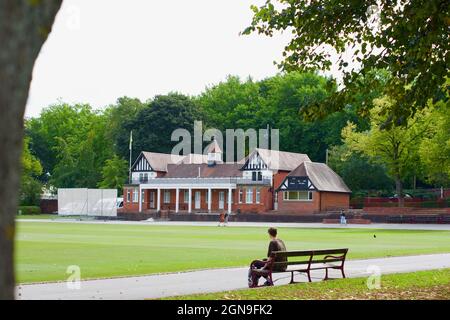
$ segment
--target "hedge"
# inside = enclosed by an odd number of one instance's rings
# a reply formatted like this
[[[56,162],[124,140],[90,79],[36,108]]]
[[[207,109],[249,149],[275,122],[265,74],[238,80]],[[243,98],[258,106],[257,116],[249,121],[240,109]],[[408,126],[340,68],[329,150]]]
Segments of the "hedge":
[[[41,210],[40,207],[36,206],[19,206],[18,209],[18,215],[34,215],[41,214]]]

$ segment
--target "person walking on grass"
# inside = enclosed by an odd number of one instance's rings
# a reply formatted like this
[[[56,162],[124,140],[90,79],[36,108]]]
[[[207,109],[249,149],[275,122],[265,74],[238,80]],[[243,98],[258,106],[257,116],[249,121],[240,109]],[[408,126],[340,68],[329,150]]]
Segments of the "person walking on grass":
[[[251,262],[248,274],[248,286],[251,288],[258,287],[259,277],[264,277],[266,280],[264,284],[266,286],[272,286],[273,284],[272,280],[269,277],[268,263],[272,262],[272,253],[278,251],[286,251],[286,247],[284,243],[281,239],[277,238],[277,229],[272,227],[268,229],[268,232],[270,239],[267,256],[268,257],[261,260],[255,260]],[[287,260],[286,256],[281,258],[277,258],[274,262],[282,262],[279,264],[275,264],[272,269],[274,271],[285,271],[287,268]]]
[[[219,216],[219,222],[218,226],[220,227],[221,225],[225,226],[225,216],[222,212]]]

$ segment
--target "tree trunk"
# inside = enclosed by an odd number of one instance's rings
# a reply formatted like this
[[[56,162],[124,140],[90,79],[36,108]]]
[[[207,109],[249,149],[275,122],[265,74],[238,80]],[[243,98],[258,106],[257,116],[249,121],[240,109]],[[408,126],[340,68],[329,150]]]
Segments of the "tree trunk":
[[[0,53],[0,178],[2,184],[0,191],[0,299],[14,299],[15,283],[13,255],[14,251],[15,217],[17,210],[21,163],[20,158],[22,149],[23,131],[23,119],[34,62],[51,29],[56,14],[60,7],[62,0],[51,0],[46,1],[38,0],[1,0],[0,5],[0,42],[2,46]]]
[[[396,188],[396,192],[398,199],[398,207],[404,207],[404,203],[403,186],[399,175],[396,175],[395,180]]]

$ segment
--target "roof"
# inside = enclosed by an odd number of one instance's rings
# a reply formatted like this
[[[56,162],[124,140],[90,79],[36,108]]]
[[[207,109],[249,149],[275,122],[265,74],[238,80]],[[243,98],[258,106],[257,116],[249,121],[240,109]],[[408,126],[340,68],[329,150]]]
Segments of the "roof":
[[[199,176],[199,167],[200,169],[200,177],[204,178],[233,177],[237,177],[242,176],[242,172],[240,171],[241,165],[236,163],[225,163],[221,164],[216,164],[213,166],[209,166],[206,164],[185,164],[181,165],[171,164],[168,165],[168,172],[163,178],[194,178]]]
[[[190,154],[184,156],[180,163],[185,164],[198,164],[207,163],[208,156],[207,155],[197,154],[190,153]]]
[[[318,191],[341,192],[347,193],[351,193],[351,191],[340,176],[324,163],[320,163],[316,162],[307,161],[302,163],[296,168],[288,174],[288,176],[303,177],[308,177],[314,186]]]
[[[154,171],[160,171],[167,172],[167,165],[169,164],[173,164],[181,162],[183,160],[184,156],[168,154],[151,152],[147,152],[143,151],[142,153]]]
[[[246,159],[250,158],[253,154],[257,152],[265,163],[266,163],[269,169],[278,170],[288,171],[292,171],[305,161],[311,161],[309,157],[305,154],[274,150],[264,149],[260,148],[256,148]]]

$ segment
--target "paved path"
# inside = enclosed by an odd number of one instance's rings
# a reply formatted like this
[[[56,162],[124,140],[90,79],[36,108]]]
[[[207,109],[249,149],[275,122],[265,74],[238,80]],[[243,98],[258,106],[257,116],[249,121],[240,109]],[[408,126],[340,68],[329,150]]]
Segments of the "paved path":
[[[377,223],[365,225],[352,224],[344,226],[337,224],[307,223],[292,223],[270,222],[230,222],[228,227],[267,227],[271,226],[276,227],[311,228],[352,228],[375,229],[382,229],[417,230],[445,230],[450,231],[450,224],[385,224]],[[187,226],[217,226],[217,222],[174,221],[121,221],[81,220],[77,220],[69,218],[57,218],[55,219],[18,219],[15,221],[24,222],[39,222],[46,223],[50,222],[55,223],[70,223],[93,224],[116,224],[139,225],[150,225]]]
[[[246,288],[247,268],[216,269],[179,273],[97,280],[81,281],[81,289],[68,289],[66,282],[28,285],[22,285],[17,288],[17,299],[24,299],[136,299],[155,298],[188,294],[203,293]],[[379,267],[382,274],[446,268],[450,268],[450,253],[448,254],[437,254],[399,257],[358,260],[351,260],[346,263],[346,276],[351,277],[366,277],[371,274],[367,271],[370,266]],[[281,274],[276,276],[276,285],[289,283],[289,274]],[[312,273],[313,280],[317,281],[323,276],[323,272]],[[306,280],[304,275],[298,275],[295,280],[302,281]],[[330,276],[337,276],[338,273],[330,272]]]

